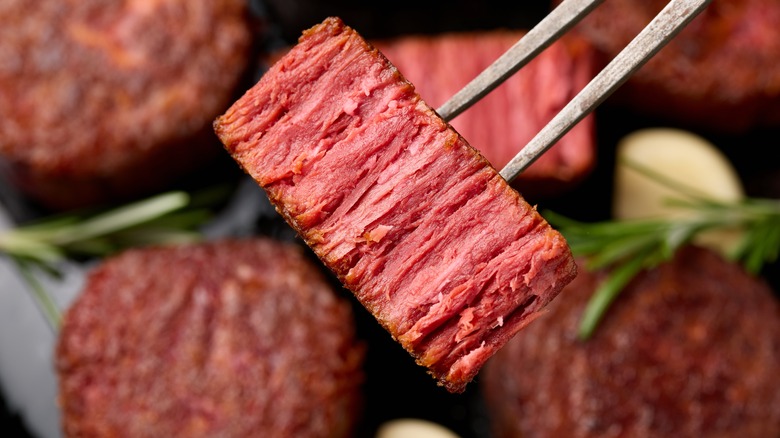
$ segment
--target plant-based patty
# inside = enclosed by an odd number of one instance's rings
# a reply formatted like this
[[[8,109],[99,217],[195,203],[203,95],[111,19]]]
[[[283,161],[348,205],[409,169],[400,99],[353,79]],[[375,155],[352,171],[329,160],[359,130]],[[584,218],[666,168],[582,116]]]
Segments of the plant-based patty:
[[[738,132],[761,126],[779,126],[780,119],[780,3],[775,0],[714,0],[707,8],[628,80],[615,94],[616,101],[642,112],[681,124],[690,125],[715,131]],[[603,55],[605,63],[617,55],[668,2],[667,0],[616,0],[605,2],[588,15],[575,29],[589,40]]]
[[[252,40],[245,0],[129,0],[109,2],[94,0],[35,2],[12,0],[0,4],[0,117],[0,161],[21,190],[46,207],[62,209],[120,200],[155,192],[223,153],[210,128],[212,120],[232,102],[246,69]]]
[[[361,406],[363,346],[356,338],[351,304],[338,296],[316,267],[297,246],[259,238],[242,241],[224,241],[175,247],[130,250],[103,262],[92,272],[83,291],[64,318],[56,354],[64,432],[65,436],[111,436],[224,437],[247,436],[290,437],[338,437],[351,435]]]
[[[678,252],[674,260],[636,277],[612,305],[591,339],[580,342],[576,334],[585,303],[603,276],[580,269],[580,275],[549,305],[550,310],[498,352],[485,368],[481,386],[489,407],[497,438],[514,436],[533,437],[759,437],[780,437],[780,306],[767,285],[710,251],[689,246]]]

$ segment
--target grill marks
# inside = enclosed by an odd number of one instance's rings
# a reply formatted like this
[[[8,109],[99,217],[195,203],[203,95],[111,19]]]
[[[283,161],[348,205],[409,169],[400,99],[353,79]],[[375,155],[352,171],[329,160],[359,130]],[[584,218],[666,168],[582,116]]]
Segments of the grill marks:
[[[574,277],[574,265],[564,240],[504,181],[488,163],[422,101],[413,88],[383,56],[337,19],[330,19],[305,33],[299,44],[284,57],[227,114],[216,121],[215,128],[229,152],[265,189],[278,209],[328,267],[394,337],[451,392],[461,392],[491,354],[502,345]]]

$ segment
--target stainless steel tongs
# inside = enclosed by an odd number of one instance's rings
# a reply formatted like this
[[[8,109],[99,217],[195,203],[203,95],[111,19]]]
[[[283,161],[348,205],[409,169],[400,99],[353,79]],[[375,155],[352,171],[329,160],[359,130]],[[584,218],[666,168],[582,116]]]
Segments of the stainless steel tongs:
[[[655,54],[709,4],[712,0],[671,0],[665,8],[602,70],[499,172],[506,181],[511,181],[516,177],[556,142],[577,123],[596,108],[632,74]],[[506,52],[437,110],[440,116],[446,120],[451,120],[498,86],[600,4],[604,0],[565,0]]]

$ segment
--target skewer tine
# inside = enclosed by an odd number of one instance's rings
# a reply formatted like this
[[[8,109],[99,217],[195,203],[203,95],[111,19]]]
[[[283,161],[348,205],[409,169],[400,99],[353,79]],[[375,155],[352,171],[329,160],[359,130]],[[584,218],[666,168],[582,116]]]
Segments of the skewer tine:
[[[506,52],[468,84],[454,95],[436,111],[444,119],[449,121],[467,109],[503,82],[556,40],[604,0],[566,0],[554,9]]]
[[[554,144],[577,123],[591,112],[621,85],[639,68],[653,56],[708,5],[712,0],[671,0],[667,5],[645,28],[556,115],[500,172],[501,176],[510,183],[516,177]],[[572,1],[566,0],[562,5]]]

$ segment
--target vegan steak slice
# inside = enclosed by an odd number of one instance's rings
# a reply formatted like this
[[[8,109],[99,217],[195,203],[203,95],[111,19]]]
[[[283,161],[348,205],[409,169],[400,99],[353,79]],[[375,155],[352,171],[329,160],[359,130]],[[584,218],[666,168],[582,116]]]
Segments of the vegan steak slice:
[[[491,167],[487,161],[421,100],[414,88],[383,55],[337,18],[331,18],[305,32],[296,45],[214,124],[216,132],[234,159],[264,188],[277,209],[320,258],[396,340],[450,392],[462,392],[488,358],[537,315],[574,276],[577,269],[565,240]]]
[[[450,124],[488,159],[495,168],[502,168],[591,80],[595,71],[595,51],[584,38],[568,35],[564,35],[470,109],[454,118]],[[490,31],[457,32],[434,35],[413,35],[380,41],[373,43],[412,83],[426,102],[435,108],[439,107],[523,37],[524,30],[494,30]],[[578,123],[543,155],[513,181],[513,186],[523,193],[527,200],[551,197],[573,189],[589,175],[596,163],[595,116],[591,114]]]

